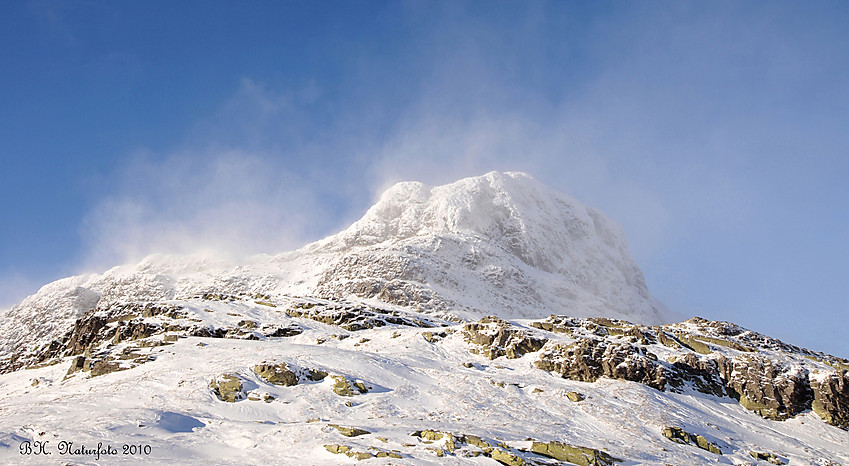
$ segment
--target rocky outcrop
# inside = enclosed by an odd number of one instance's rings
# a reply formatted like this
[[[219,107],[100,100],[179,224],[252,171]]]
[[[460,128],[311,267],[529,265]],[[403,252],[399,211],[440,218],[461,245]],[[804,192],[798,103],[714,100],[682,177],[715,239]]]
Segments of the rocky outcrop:
[[[490,453],[490,457],[494,460],[502,464],[509,466],[523,466],[527,464],[525,460],[517,455],[510,453],[509,451],[497,448]]]
[[[849,382],[846,378],[845,359],[801,349],[744,329],[731,323],[710,321],[696,317],[685,322],[657,327],[640,326],[619,320],[603,318],[586,319],[562,316],[551,316],[542,321],[534,322],[530,325],[544,331],[568,335],[571,343],[550,344],[535,363],[536,367],[573,380],[593,382],[601,376],[639,382],[660,390],[684,391],[690,388],[713,396],[729,396],[738,400],[742,406],[768,419],[784,420],[811,408],[827,423],[849,430]],[[652,349],[658,345],[671,349],[677,354],[666,361],[659,361]]]
[[[574,391],[570,391],[566,393],[566,395],[570,400],[574,402],[578,402],[583,401],[586,397],[582,394]]]
[[[327,451],[334,454],[344,454],[349,457],[353,458],[359,461],[371,458],[375,455],[370,454],[372,453],[366,452],[353,450],[350,446],[337,444],[329,444],[324,446]]]
[[[137,346],[125,346],[122,350],[108,351],[103,351],[93,354],[88,350],[82,355],[75,356],[72,360],[71,365],[66,374],[66,378],[78,372],[84,372],[89,373],[91,377],[94,377],[114,372],[127,370],[154,359],[155,357],[151,355],[148,348],[144,348]]]
[[[726,381],[727,387],[739,395],[740,404],[766,418],[776,420],[784,420],[810,408],[813,396],[808,377],[807,371],[791,368],[774,362],[764,357],[754,356],[746,356],[742,358],[733,360],[733,367],[731,376]]]
[[[416,318],[405,313],[368,306],[356,305],[341,302],[334,304],[327,304],[320,302],[298,302],[285,311],[289,317],[305,318],[331,325],[337,326],[350,331],[355,331],[390,325],[398,325],[414,327],[433,327],[439,324],[424,318]]]
[[[293,386],[306,380],[316,382],[324,379],[328,374],[321,370],[298,367],[294,365],[286,363],[280,363],[264,362],[254,366],[253,370],[260,378],[266,382],[274,385],[289,386]]]
[[[609,466],[622,461],[600,450],[553,441],[547,442],[531,441],[531,449],[512,447],[505,442],[496,440],[488,440],[477,435],[447,432],[427,429],[413,432],[410,436],[417,437],[440,457],[447,455],[454,455],[460,457],[475,457],[482,456],[491,458],[504,465],[550,464],[541,462],[539,456],[545,457],[580,465],[592,465]]]
[[[441,340],[447,336],[447,332],[432,332],[428,331],[421,334],[424,339],[430,343],[435,343]]]
[[[265,363],[254,365],[253,370],[258,376],[270,384],[286,386],[293,386],[298,384],[299,378],[297,374],[289,368],[288,364],[282,363],[277,364]]]
[[[826,422],[844,429],[849,430],[849,371],[845,370],[826,375],[822,377],[812,379],[812,389],[814,398],[811,405],[813,411],[818,415]]]
[[[333,382],[332,388],[333,392],[340,396],[350,397],[367,393],[370,389],[364,382],[350,379],[341,375],[331,375]]]
[[[366,430],[353,427],[346,427],[334,424],[328,424],[328,426],[335,429],[342,435],[348,437],[357,437],[357,436],[369,434],[370,432]]]
[[[662,435],[667,438],[677,443],[684,444],[692,444],[704,450],[717,454],[722,455],[721,449],[715,444],[710,442],[703,436],[687,432],[680,428],[667,426],[662,429]]]
[[[218,376],[210,382],[210,387],[215,395],[222,401],[232,403],[241,400],[245,398],[243,391],[243,385],[240,379],[237,375],[230,373],[226,373]]]
[[[788,462],[777,455],[773,453],[750,451],[749,454],[757,460],[764,460],[776,465],[784,465]]]
[[[605,452],[599,450],[586,447],[570,445],[562,442],[541,442],[533,441],[531,448],[531,452],[570,463],[585,466],[610,466],[623,460],[613,457]]]
[[[717,396],[736,395],[736,392],[727,390],[725,379],[729,379],[731,375],[731,363],[727,358],[720,356],[709,358],[701,358],[692,353],[688,353],[674,359],[668,375],[669,388],[678,392],[687,383],[700,392]]]
[[[462,436],[458,438],[451,433],[432,430],[427,430],[415,431],[411,436],[418,437],[427,443],[439,442],[444,440],[443,448],[450,453],[455,452],[458,442],[464,444],[465,440]]]
[[[593,382],[603,376],[642,383],[662,391],[667,381],[664,369],[657,361],[656,356],[642,348],[623,343],[617,343],[595,338],[585,338],[571,344],[561,343],[542,353],[535,363],[537,368],[558,374],[567,379],[589,382]]]
[[[503,356],[510,358],[517,358],[527,353],[539,351],[548,340],[536,336],[507,322],[496,317],[486,317],[477,322],[465,324],[463,328],[463,336],[466,342],[471,344],[470,352],[483,355],[490,359],[494,359]]]
[[[150,303],[116,305],[107,309],[93,309],[76,320],[73,326],[63,336],[47,345],[29,352],[24,351],[7,360],[0,363],[0,373],[44,364],[50,361],[69,356],[75,356],[127,342],[132,342],[145,340],[144,346],[154,346],[159,344],[148,340],[152,337],[168,333],[166,341],[176,341],[177,336],[194,336],[214,338],[229,338],[252,339],[292,336],[302,333],[302,329],[295,324],[287,325],[260,325],[253,321],[243,320],[233,327],[215,328],[209,325],[201,325],[199,319],[192,319],[182,307],[170,304]]]

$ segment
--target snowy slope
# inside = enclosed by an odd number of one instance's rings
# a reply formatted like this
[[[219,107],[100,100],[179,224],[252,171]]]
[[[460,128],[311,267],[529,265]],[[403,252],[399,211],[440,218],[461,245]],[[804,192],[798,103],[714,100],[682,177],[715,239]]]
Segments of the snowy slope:
[[[603,378],[591,383],[569,380],[535,367],[534,361],[555,343],[572,341],[577,337],[539,331],[550,342],[541,350],[513,359],[475,354],[459,323],[433,329],[391,324],[353,331],[286,314],[289,310],[306,308],[298,299],[282,297],[222,298],[164,302],[184,310],[178,321],[220,327],[247,321],[284,327],[299,326],[304,332],[288,337],[251,339],[187,337],[163,346],[145,346],[144,341],[162,342],[163,334],[101,346],[114,355],[133,347],[147,361],[130,369],[96,375],[82,370],[68,374],[73,358],[61,358],[58,364],[0,375],[0,461],[9,464],[45,464],[46,459],[87,464],[161,463],[266,464],[337,464],[357,461],[325,447],[344,446],[369,456],[362,464],[498,464],[467,437],[476,435],[496,449],[518,457],[530,464],[557,464],[555,460],[528,452],[533,440],[561,442],[601,450],[628,464],[756,464],[749,451],[770,453],[791,464],[849,464],[849,432],[827,424],[809,410],[783,422],[764,419],[728,397],[711,396],[687,387],[680,391],[658,390],[639,383]],[[303,379],[294,387],[268,384],[253,368],[259,363],[281,363],[328,372],[320,382]],[[91,447],[99,442],[122,449],[122,445],[150,446],[150,454],[115,455],[96,461],[93,455],[61,455],[57,446],[64,440]],[[223,373],[240,378],[245,398],[230,403],[218,399],[209,384]],[[660,433],[670,425],[704,437],[721,449],[722,456],[687,444],[674,443]],[[364,383],[369,392],[348,397],[335,394],[333,375]],[[27,441],[46,441],[53,457],[19,455],[20,444]],[[428,429],[453,434],[454,450],[445,438],[432,441],[411,434]],[[345,437],[331,425],[359,428],[369,433],[355,437]],[[646,346],[662,358],[681,353],[657,343]],[[829,369],[825,364],[799,357],[813,368]],[[531,331],[531,321],[516,321],[517,328]],[[571,401],[568,392],[582,393],[584,401]],[[374,456],[389,451],[401,459]],[[717,347],[715,351],[736,355],[733,350]]]

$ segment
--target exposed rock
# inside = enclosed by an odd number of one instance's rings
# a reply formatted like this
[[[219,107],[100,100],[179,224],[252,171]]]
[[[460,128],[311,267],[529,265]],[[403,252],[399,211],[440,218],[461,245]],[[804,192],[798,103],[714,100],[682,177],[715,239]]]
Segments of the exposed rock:
[[[101,359],[96,361],[91,364],[89,369],[92,377],[94,377],[107,374],[112,372],[124,370],[128,369],[130,367],[122,366],[109,358],[107,359]]]
[[[112,343],[115,344],[129,340],[137,340],[149,337],[161,331],[163,327],[157,323],[150,323],[139,318],[125,322],[119,321],[112,339]]]
[[[476,345],[471,348],[470,352],[483,355],[492,360],[503,355],[510,359],[520,357],[526,353],[539,351],[545,344],[547,340],[532,335],[528,332],[496,317],[486,317],[477,322],[464,325],[463,335],[466,342]]]
[[[624,460],[613,457],[605,452],[595,449],[579,446],[574,446],[561,442],[539,442],[533,441],[531,448],[531,452],[559,460],[583,466],[609,466]]]
[[[371,433],[365,430],[353,427],[344,427],[339,425],[333,424],[328,424],[328,426],[333,428],[337,430],[341,435],[348,437],[354,437]]]
[[[445,453],[443,449],[439,448],[431,447],[426,448],[431,451],[438,457],[443,457]]]
[[[700,354],[711,354],[712,351],[709,345],[692,336],[680,331],[675,333],[678,341],[680,343],[685,347]]]
[[[218,376],[210,382],[210,387],[220,400],[226,402],[235,402],[245,398],[243,392],[243,386],[238,376],[234,374],[227,373]]]
[[[683,346],[676,338],[665,331],[661,327],[656,327],[656,336],[659,342],[665,346],[673,348],[682,348]]]
[[[417,431],[410,435],[418,437],[429,442],[433,442],[445,439],[444,447],[448,451],[453,453],[456,448],[456,441],[463,441],[460,439],[455,439],[455,437],[452,433],[429,430],[425,430],[421,431]]]
[[[656,343],[657,339],[653,332],[644,327],[636,325],[626,321],[615,319],[602,318],[588,318],[587,320],[604,328],[600,333],[612,336],[619,336],[628,337],[634,343],[638,342],[645,345]]]
[[[656,362],[657,356],[643,349],[626,343],[615,343],[595,338],[578,339],[574,344],[558,344],[541,354],[535,365],[540,369],[559,374],[564,378],[581,381],[592,382],[603,376],[639,382],[660,390],[667,384],[663,368]]]
[[[586,397],[582,394],[574,391],[570,391],[566,393],[566,395],[570,400],[574,402],[578,402],[583,401]]]
[[[680,428],[667,426],[662,429],[662,434],[669,439],[677,443],[686,444],[692,443],[699,448],[709,451],[716,454],[722,455],[722,452],[716,444],[710,442],[702,436],[687,432]]]
[[[807,371],[797,370],[778,364],[762,356],[748,356],[742,359],[733,359],[733,370],[730,380],[726,380],[727,386],[739,394],[740,404],[766,418],[776,420],[784,420],[810,408],[814,397],[810,386]]]
[[[370,389],[363,382],[351,380],[341,375],[332,375],[331,377],[334,381],[332,389],[337,395],[344,396],[353,396],[367,393]]]
[[[773,464],[780,465],[787,464],[787,461],[776,455],[772,453],[758,452],[754,451],[750,451],[749,454],[757,460],[765,460]]]
[[[277,364],[264,363],[253,366],[253,369],[256,374],[268,383],[285,386],[294,386],[299,382],[299,378],[297,374],[289,368],[287,364],[283,363]]]
[[[495,460],[502,464],[510,466],[523,466],[527,464],[525,460],[520,457],[509,452],[501,449],[495,449],[491,452],[490,457]]]
[[[84,365],[86,358],[83,356],[76,356],[72,361],[72,363],[66,374],[66,378],[67,377],[78,371],[83,370]]]
[[[370,453],[352,450],[349,446],[345,445],[333,444],[324,445],[325,449],[330,452],[336,454],[345,454],[345,455],[358,460],[363,460],[371,458],[375,456]]]
[[[731,366],[727,358],[720,356],[712,358],[701,358],[692,353],[688,353],[676,358],[672,365],[672,373],[668,377],[671,388],[680,389],[685,381],[692,383],[693,387],[700,392],[717,396],[724,396],[728,394],[723,377],[731,377],[724,372]]]
[[[324,371],[315,369],[308,369],[307,372],[306,377],[310,380],[315,382],[320,381],[327,377],[328,373]]]
[[[290,337],[302,334],[303,330],[299,325],[279,326],[264,324],[259,331],[266,337]]]
[[[568,379],[592,382],[603,376],[639,382],[660,390],[682,391],[689,386],[708,395],[734,397],[743,406],[768,419],[781,420],[794,416],[807,409],[812,409],[828,423],[845,429],[849,427],[849,382],[844,381],[843,360],[832,356],[801,349],[744,329],[727,322],[715,322],[695,317],[685,322],[658,327],[637,326],[624,321],[604,318],[587,319],[561,316],[550,316],[543,321],[531,323],[533,327],[548,331],[569,334],[576,342],[558,344],[548,348],[535,364],[538,368],[559,374]],[[647,346],[657,343],[674,349],[680,354],[661,364]],[[822,365],[810,367],[803,360],[815,361],[838,369],[815,377],[811,372],[823,371]],[[623,342],[621,337],[627,337],[630,342]]]
[[[461,441],[463,442],[477,447],[484,451],[487,454],[492,453],[494,446],[478,436],[466,434],[461,437]]]
[[[253,369],[256,374],[265,381],[274,385],[289,386],[293,386],[305,380],[314,381],[318,381],[322,380],[327,376],[326,372],[314,369],[304,368],[285,363],[276,363],[264,362],[254,366]]]
[[[208,293],[203,293],[195,297],[205,300],[218,301],[235,301],[239,299],[236,295],[230,295],[223,293]]]
[[[267,403],[270,403],[276,399],[274,396],[266,392],[262,392],[252,391],[247,393],[247,399],[251,401],[263,401]]]
[[[422,335],[425,340],[431,343],[437,342],[444,338],[447,334],[444,332],[432,332],[428,331],[426,332],[422,332]]]
[[[251,320],[242,320],[237,323],[237,324],[240,328],[241,327],[249,329],[253,329],[257,328],[258,324],[258,322]]]
[[[345,303],[331,304],[304,302],[298,302],[286,310],[286,314],[291,317],[307,318],[324,323],[337,326],[350,331],[355,331],[385,326],[389,324],[417,327],[432,327],[436,325],[423,319],[408,316],[403,312],[387,310],[369,306],[359,306]]]
[[[812,379],[812,386],[814,397],[812,404],[812,410],[823,419],[827,423],[841,428],[845,430],[849,430],[849,371],[843,370],[818,379]]]

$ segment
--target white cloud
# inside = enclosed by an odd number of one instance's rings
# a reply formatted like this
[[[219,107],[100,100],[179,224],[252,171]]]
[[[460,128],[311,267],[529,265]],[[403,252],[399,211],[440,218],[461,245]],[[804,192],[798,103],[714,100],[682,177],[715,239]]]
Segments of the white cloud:
[[[82,234],[88,247],[87,268],[97,268],[137,260],[151,253],[190,253],[211,250],[235,256],[260,252],[277,252],[297,246],[307,233],[312,219],[321,217],[322,211],[309,187],[309,182],[281,168],[272,158],[247,154],[233,150],[209,150],[198,152],[183,152],[155,160],[146,155],[137,155],[133,162],[116,175],[120,190],[98,203],[83,223]]]

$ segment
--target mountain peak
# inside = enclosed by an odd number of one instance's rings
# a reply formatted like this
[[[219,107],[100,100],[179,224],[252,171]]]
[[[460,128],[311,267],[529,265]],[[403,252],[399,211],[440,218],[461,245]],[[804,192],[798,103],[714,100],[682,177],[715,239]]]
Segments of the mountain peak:
[[[364,285],[351,282],[369,281],[368,289],[391,287],[391,282],[404,285],[408,292],[425,288],[449,299],[451,304],[511,316],[529,317],[566,311],[578,315],[602,315],[652,323],[664,321],[657,305],[648,293],[642,273],[631,258],[621,229],[597,210],[553,190],[526,174],[515,172],[492,172],[441,186],[431,186],[417,182],[401,182],[389,188],[362,218],[344,231],[301,249],[302,254],[334,254],[351,267],[332,268],[345,282],[332,275],[325,276],[322,284],[333,283],[334,294],[363,289]],[[366,273],[358,273],[352,268],[374,263],[377,256],[388,256]],[[404,263],[387,268],[386,263],[400,261]]]
[[[484,175],[466,178],[449,184],[434,187],[418,182],[400,182],[388,189],[362,219],[354,224],[349,230],[378,242],[390,239],[402,239],[418,235],[441,234],[468,234],[489,237],[497,237],[515,228],[521,231],[535,209],[546,197],[551,198],[551,193],[541,193],[548,189],[527,174],[514,172],[503,173],[491,172]]]
[[[458,235],[510,243],[511,248],[528,263],[545,269],[574,244],[591,238],[611,247],[625,246],[624,236],[618,226],[606,219],[600,211],[586,206],[570,197],[552,190],[527,174],[519,172],[491,172],[484,175],[465,178],[449,184],[434,187],[418,182],[401,182],[390,187],[361,219],[339,234],[327,239],[343,242],[345,246],[362,246],[407,239],[415,236]]]

